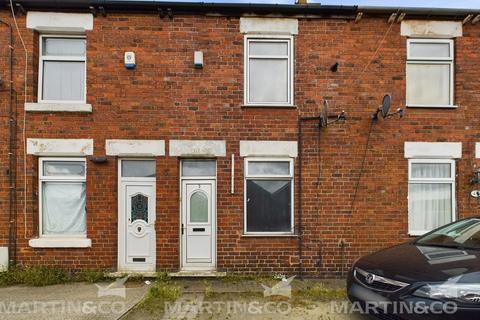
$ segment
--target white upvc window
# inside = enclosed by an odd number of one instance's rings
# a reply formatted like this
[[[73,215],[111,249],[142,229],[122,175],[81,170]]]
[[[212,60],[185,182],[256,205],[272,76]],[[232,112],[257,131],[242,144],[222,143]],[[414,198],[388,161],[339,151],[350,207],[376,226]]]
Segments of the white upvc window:
[[[40,103],[85,103],[86,99],[86,38],[82,36],[48,35],[41,35],[39,43],[40,47],[39,52],[40,59],[39,64],[38,99]]]
[[[39,224],[41,237],[86,237],[86,162],[84,158],[39,158],[39,203],[40,215]]]
[[[245,177],[244,188],[245,192],[244,201],[244,232],[246,235],[250,234],[269,235],[294,234],[294,187],[293,178],[294,174],[293,159],[289,158],[245,158]]]
[[[245,37],[245,55],[244,104],[247,106],[293,106],[293,45],[293,37],[289,36],[257,36],[249,35]]]
[[[455,220],[456,215],[455,184],[455,161],[447,159],[409,159],[409,166],[408,203],[408,224],[409,234],[415,236],[422,235],[432,230],[449,223]]]
[[[407,46],[406,85],[406,102],[408,107],[454,107],[454,44],[453,40],[447,39],[407,39]]]

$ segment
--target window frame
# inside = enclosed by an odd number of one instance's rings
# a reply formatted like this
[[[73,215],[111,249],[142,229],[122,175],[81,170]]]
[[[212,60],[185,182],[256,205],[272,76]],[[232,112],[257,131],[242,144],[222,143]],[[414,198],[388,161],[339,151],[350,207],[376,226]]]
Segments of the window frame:
[[[178,161],[180,161],[179,170],[179,175],[181,180],[216,180],[218,167],[216,159],[208,158],[182,158]],[[183,165],[184,161],[196,161],[213,162],[215,165],[215,175],[211,176],[207,176],[207,175],[203,176],[199,176],[183,175]]]
[[[87,90],[87,44],[85,35],[59,34],[40,34],[39,37],[39,61],[38,84],[38,88],[37,97],[39,103],[47,103],[70,104],[86,104]],[[44,85],[43,81],[44,67],[44,61],[78,62],[84,62],[84,94],[82,100],[49,100],[43,99],[43,91]],[[85,39],[85,57],[75,56],[43,56],[43,43],[45,38],[81,39]]]
[[[261,107],[294,107],[294,37],[285,35],[270,35],[250,34],[244,36],[244,106]],[[254,102],[250,101],[249,82],[249,76],[250,72],[249,63],[251,57],[249,51],[250,51],[250,42],[283,42],[287,43],[288,49],[287,63],[288,67],[287,73],[288,75],[287,98],[288,96],[287,102]],[[269,55],[264,55],[260,56],[253,56],[257,59],[285,59],[285,56]]]
[[[248,157],[244,159],[244,218],[243,225],[244,223],[243,232],[244,235],[264,236],[295,235],[295,225],[294,214],[295,206],[294,195],[295,191],[294,174],[294,158],[279,157],[275,158],[253,157]],[[290,181],[291,185],[291,226],[290,231],[282,232],[283,231],[277,232],[268,231],[262,232],[251,232],[247,231],[247,180],[279,180]],[[250,162],[289,162],[290,175],[248,175],[248,167]]]
[[[455,66],[454,47],[454,39],[443,39],[421,38],[411,38],[407,40],[407,54],[405,74],[406,75],[405,82],[405,98],[407,107],[444,108],[455,108],[454,101],[455,92],[454,91],[454,70]],[[445,105],[421,104],[410,103],[408,100],[408,85],[407,70],[408,66],[413,64],[434,65],[448,65],[450,69],[449,94],[449,104]],[[449,52],[450,54],[448,58],[442,57],[415,57],[411,55],[411,45],[416,43],[426,43],[449,44]]]
[[[156,158],[152,158],[132,157],[122,157],[118,159],[118,176],[120,180],[120,182],[133,181],[156,181],[158,172],[157,171],[157,163]],[[131,177],[123,176],[123,162],[126,161],[153,161],[155,166],[155,176],[153,177],[145,177],[133,176]]]
[[[450,184],[452,189],[452,197],[451,202],[452,214],[451,212],[452,218],[451,222],[457,221],[456,214],[456,164],[454,159],[435,159],[429,158],[425,159],[421,158],[417,158],[413,159],[408,159],[408,184],[407,188],[408,197],[407,195],[408,217],[408,234],[411,236],[421,236],[433,230],[419,230],[413,229],[410,220],[411,215],[410,198],[409,188],[410,190],[410,184]],[[426,164],[430,163],[439,164],[446,163],[450,164],[450,178],[412,178],[412,165],[418,163],[422,164]]]
[[[87,238],[87,229],[84,233],[72,234],[44,234],[43,231],[43,182],[82,182],[86,184],[87,170],[87,163],[85,158],[73,157],[39,157],[39,182],[39,190],[38,194],[39,204],[39,238]],[[73,162],[83,162],[85,166],[85,173],[83,177],[77,176],[45,176],[43,170],[44,172],[44,162],[48,162],[50,161]],[[88,212],[85,208],[85,214]]]

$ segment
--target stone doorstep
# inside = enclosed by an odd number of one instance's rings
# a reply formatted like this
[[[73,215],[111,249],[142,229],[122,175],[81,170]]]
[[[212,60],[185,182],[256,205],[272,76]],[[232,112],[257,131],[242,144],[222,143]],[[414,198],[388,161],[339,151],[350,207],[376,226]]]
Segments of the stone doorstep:
[[[157,277],[157,273],[155,272],[148,272],[122,271],[118,271],[116,272],[111,272],[105,273],[105,276],[113,278],[121,278],[127,275],[131,276],[132,277],[138,277],[151,278],[155,278]]]
[[[185,271],[173,272],[169,273],[169,276],[173,278],[219,278],[224,277],[226,276],[226,272],[221,272],[213,270],[209,271],[196,271],[198,270],[192,271],[187,271],[183,270]]]

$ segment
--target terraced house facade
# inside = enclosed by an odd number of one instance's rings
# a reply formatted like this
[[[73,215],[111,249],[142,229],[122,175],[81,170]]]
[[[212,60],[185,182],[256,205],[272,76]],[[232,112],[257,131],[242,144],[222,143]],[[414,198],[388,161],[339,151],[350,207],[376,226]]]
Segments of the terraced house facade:
[[[476,198],[480,132],[480,50],[480,17],[477,12],[465,10],[370,8],[305,4],[290,5],[171,3],[152,1],[24,1],[0,1],[0,106],[1,110],[0,207],[1,264],[46,265],[78,270],[149,272],[160,270],[190,272],[273,272],[323,277],[342,274],[357,257],[376,249],[405,241],[454,220],[477,214],[480,205]],[[387,117],[372,117],[387,94],[392,101]]]

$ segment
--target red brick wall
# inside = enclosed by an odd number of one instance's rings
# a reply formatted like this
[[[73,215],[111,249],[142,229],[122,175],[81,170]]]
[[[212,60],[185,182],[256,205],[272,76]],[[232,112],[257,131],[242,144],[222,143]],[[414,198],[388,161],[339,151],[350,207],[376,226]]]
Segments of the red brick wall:
[[[8,168],[8,122],[8,114],[9,98],[8,100],[9,78],[8,60],[9,54],[8,27],[0,23],[0,78],[3,84],[0,87],[0,133],[1,137],[0,152],[1,155],[0,160],[0,246],[8,246],[8,218],[9,210],[8,204],[9,194],[8,185],[9,183],[7,170]]]
[[[346,110],[348,121],[319,131],[313,122],[306,123],[303,139],[303,224],[304,228],[303,261],[306,272],[313,276],[327,276],[341,272],[343,267],[359,256],[385,246],[407,240],[407,162],[403,155],[404,141],[454,141],[463,143],[462,158],[457,163],[457,193],[458,215],[463,217],[475,214],[480,206],[467,195],[472,188],[468,183],[475,164],[474,143],[479,140],[480,98],[477,77],[479,70],[479,26],[464,25],[464,36],[455,40],[455,99],[458,109],[408,109],[406,117],[371,123],[370,116],[386,93],[392,94],[394,106],[404,106],[406,39],[400,36],[400,24],[388,25],[385,18],[365,18],[358,22],[335,19],[301,19],[295,43],[295,108],[243,108],[243,36],[239,31],[239,18],[192,16],[176,16],[171,20],[153,15],[119,14],[108,13],[107,17],[95,17],[93,31],[87,33],[87,102],[93,104],[93,113],[27,113],[26,136],[32,138],[94,138],[94,155],[105,155],[105,139],[226,139],[227,157],[218,159],[217,201],[218,223],[218,270],[232,271],[293,273],[298,271],[298,237],[243,237],[243,159],[239,157],[239,140],[297,140],[297,117],[318,115],[324,98],[329,98],[332,114]],[[27,230],[23,226],[23,147],[18,143],[18,235],[18,262],[26,264],[45,264],[77,269],[115,269],[117,252],[117,160],[111,156],[105,165],[88,162],[87,193],[87,232],[93,247],[86,249],[32,249],[27,241],[38,234],[37,157],[27,156]],[[157,157],[157,269],[176,270],[179,265],[179,189],[178,158]],[[25,29],[25,17],[20,15],[18,21],[29,52],[28,102],[36,100],[38,34]],[[23,51],[15,35],[15,96],[19,120],[18,141],[22,142],[23,90]],[[5,170],[7,159],[3,156],[0,160],[0,246],[6,242],[5,226],[7,190]],[[126,70],[123,65],[124,51],[135,51],[137,63],[136,70]],[[5,79],[5,36],[4,32],[0,36],[0,72]],[[230,156],[235,153],[235,194],[230,194]],[[204,69],[193,69],[194,50],[204,51]],[[354,203],[355,189],[360,172],[369,130],[371,135],[363,172]],[[2,137],[6,136],[7,119],[2,115],[0,128]],[[5,91],[0,91],[0,109],[5,113]],[[298,226],[298,189],[295,193],[295,219]],[[339,62],[338,73],[330,72],[330,65]],[[0,18],[10,22],[7,12],[0,12]],[[296,186],[298,186],[298,158],[296,160]],[[0,151],[5,155],[6,145],[2,143]],[[384,42],[375,56],[376,49],[383,38]],[[343,238],[347,246],[339,246]]]

